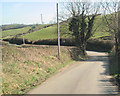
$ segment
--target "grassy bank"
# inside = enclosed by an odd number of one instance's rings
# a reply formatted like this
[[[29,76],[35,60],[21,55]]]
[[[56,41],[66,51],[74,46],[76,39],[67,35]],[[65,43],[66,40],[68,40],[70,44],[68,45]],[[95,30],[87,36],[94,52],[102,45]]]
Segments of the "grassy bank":
[[[119,54],[117,58],[115,54],[115,53],[114,49],[115,50],[113,47],[114,51],[113,49],[109,54],[109,71],[111,76],[112,74],[113,78],[114,84],[118,86],[118,90],[120,90],[120,73],[119,75],[120,69],[120,64],[119,66],[120,62],[120,60],[119,57],[120,59]]]
[[[118,54],[118,57],[116,57],[115,51],[115,47],[114,47],[109,54],[110,66],[110,74],[116,76],[114,75],[118,74],[118,72],[120,69],[119,70],[120,64],[119,66],[120,62],[120,58],[119,60],[120,56],[120,52],[116,53]]]
[[[61,47],[61,60],[58,60],[57,55],[57,46],[47,46],[29,45],[20,46],[12,45],[3,45],[2,50],[3,55],[2,72],[2,90],[4,94],[22,94],[27,92],[31,89],[45,81],[48,78],[55,73],[59,71],[58,70],[65,66],[70,64],[70,63],[74,61],[71,59],[71,55],[70,53],[71,47]]]
[[[115,76],[118,72],[118,66],[116,60],[115,53],[115,49],[113,48],[109,53],[109,65],[110,63],[109,68],[110,75],[114,75]]]

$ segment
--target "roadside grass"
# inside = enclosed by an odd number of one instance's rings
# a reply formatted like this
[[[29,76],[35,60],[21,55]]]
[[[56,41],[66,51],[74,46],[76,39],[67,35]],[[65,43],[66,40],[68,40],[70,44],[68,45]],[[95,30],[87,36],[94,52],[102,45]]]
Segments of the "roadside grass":
[[[119,58],[120,57],[119,55],[118,59],[116,59],[115,52],[115,47],[113,47],[113,48],[109,53],[109,60],[110,66],[109,64],[110,69],[109,67],[110,71],[110,75],[114,75],[114,77],[117,73],[118,75],[118,71],[120,70],[119,68],[120,60]],[[118,53],[120,56],[119,52]],[[118,60],[118,61],[117,62],[117,60]],[[117,63],[118,63],[118,64],[117,65]]]
[[[109,73],[110,73],[110,75],[112,75],[113,78],[113,84],[118,86],[118,90],[120,90],[120,74],[118,73],[120,69],[119,69],[120,60],[119,60],[119,57],[117,57],[115,56],[115,52],[112,50],[111,52],[109,52]],[[118,59],[117,58],[118,58]]]
[[[33,32],[29,34],[24,35],[24,37],[25,39],[34,40],[36,41],[42,39],[53,39],[57,38],[57,26],[55,25],[53,26],[51,26],[37,31]],[[22,38],[22,36],[21,36],[17,38]]]
[[[118,72],[118,67],[115,56],[114,51],[110,51],[112,52],[109,52],[109,69],[110,75],[114,75],[113,76],[117,74]]]
[[[61,57],[60,61],[57,57],[57,46],[47,46],[29,45],[20,46],[12,45],[3,45],[2,53],[3,57],[2,70],[2,90],[3,94],[23,94],[27,92],[31,89],[40,84],[57,72],[62,68],[72,63],[73,61],[70,56],[70,54],[68,50],[71,47],[61,47]]]
[[[55,46],[47,46],[29,45],[24,46],[8,45],[3,45],[2,53],[3,57],[2,68],[2,92],[5,94],[23,94],[27,92],[31,89],[35,87],[43,82],[48,78],[57,72],[58,72],[58,70],[69,64],[74,61],[71,58],[70,53],[68,49],[70,48],[66,47],[61,47],[61,60],[58,60],[57,55],[57,47]],[[34,40],[36,41],[42,39],[53,39],[57,38],[57,26],[55,25],[30,33],[31,34],[26,34],[24,35],[25,39]],[[93,37],[91,38],[97,38],[103,36],[109,36],[110,34],[101,30],[105,28],[105,26],[103,22],[101,21],[101,17],[97,18],[96,17],[95,26],[97,27],[99,23],[102,23],[96,31]],[[7,33],[3,36],[8,36],[8,34],[12,35],[19,34],[17,33],[22,32],[24,31],[20,31],[21,28],[20,27],[19,31],[14,31],[19,29],[13,29],[15,30]],[[64,29],[60,29],[60,31],[69,32],[67,23],[65,24],[64,22],[63,27],[61,24],[60,26]],[[62,37],[69,37],[72,35],[70,34],[61,34]],[[21,38],[22,38],[22,36],[18,37]],[[25,31],[24,27],[23,30]],[[27,28],[26,31],[28,30]]]

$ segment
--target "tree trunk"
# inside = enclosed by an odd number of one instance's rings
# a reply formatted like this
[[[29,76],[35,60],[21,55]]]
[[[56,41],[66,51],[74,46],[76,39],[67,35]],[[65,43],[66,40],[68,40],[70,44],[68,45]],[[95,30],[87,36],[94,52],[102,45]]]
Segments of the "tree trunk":
[[[82,53],[85,57],[87,55],[86,51],[86,47],[87,43],[83,40],[80,39],[82,38],[77,37],[79,38],[75,38],[75,40],[76,44],[75,44],[78,49],[79,47],[79,50],[81,51],[81,55]]]
[[[118,39],[116,35],[115,37],[115,55],[117,58],[118,54]]]
[[[120,75],[120,32],[119,30],[119,34],[118,37],[119,35],[118,46],[118,70],[119,68],[118,72]]]
[[[118,17],[118,70],[119,68],[118,72],[120,75],[120,9],[119,8]],[[119,6],[120,8],[120,1],[119,3]]]
[[[83,44],[83,45],[82,49],[81,49],[84,56],[88,55],[87,54],[86,49],[86,44]]]
[[[85,57],[87,55],[86,50],[86,42],[82,42],[81,44],[80,42],[80,48],[82,52],[82,53]]]

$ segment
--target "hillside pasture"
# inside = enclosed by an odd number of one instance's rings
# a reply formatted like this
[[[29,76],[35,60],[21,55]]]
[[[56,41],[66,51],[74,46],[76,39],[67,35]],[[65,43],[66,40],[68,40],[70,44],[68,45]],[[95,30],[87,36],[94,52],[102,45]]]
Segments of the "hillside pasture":
[[[37,31],[33,32],[29,34],[25,34],[24,37],[26,39],[32,40],[36,41],[42,39],[53,39],[57,38],[57,26],[55,25],[53,26],[51,26]],[[22,38],[22,36],[21,36],[17,38]]]
[[[20,33],[25,33],[32,27],[23,27],[25,28],[13,29],[2,31],[2,37],[13,36],[14,36]]]

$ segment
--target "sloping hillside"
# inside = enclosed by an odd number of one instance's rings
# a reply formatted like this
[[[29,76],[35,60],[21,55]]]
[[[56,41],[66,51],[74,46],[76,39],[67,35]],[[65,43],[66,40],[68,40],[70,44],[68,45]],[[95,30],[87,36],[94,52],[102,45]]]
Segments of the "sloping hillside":
[[[34,31],[41,30],[43,28],[45,28],[51,26],[50,24],[45,24],[41,25],[35,24],[37,25],[30,25],[27,27],[22,28],[18,28],[16,27],[15,29],[11,29],[2,31],[2,35],[1,39],[12,38],[14,38],[15,36],[15,38],[22,35],[34,32]],[[6,25],[10,27],[11,26],[13,25]]]
[[[2,31],[2,36],[3,38],[6,37],[14,36],[20,33],[24,33],[28,31],[31,27],[25,27],[23,28],[13,29]]]
[[[6,36],[14,35],[14,36],[20,33],[22,33],[25,32],[25,35],[24,33],[24,38],[30,40],[37,41],[43,39],[56,39],[57,37],[57,28],[56,24],[52,25],[48,24],[49,25],[37,25],[37,28],[35,25],[36,29],[35,30],[31,32],[26,32],[24,31],[27,31],[27,28],[30,29],[27,27],[22,29],[23,28],[17,29],[13,29],[1,32],[3,33],[3,37]],[[94,32],[92,33],[94,33],[92,37],[90,38],[98,38],[106,36],[110,36],[110,33],[105,30],[107,30],[106,23],[103,19],[101,15],[100,15],[96,17],[94,24],[93,30]],[[71,38],[72,36],[72,32],[69,31],[69,23],[67,22],[61,22],[60,25],[60,37],[63,38]],[[23,38],[23,36],[21,35],[19,36],[16,37],[18,38]],[[108,18],[111,15],[107,15]],[[35,26],[30,27],[32,28]],[[8,37],[11,38],[13,37]],[[97,31],[94,31],[95,30]]]
[[[2,25],[1,27],[3,31],[5,30],[16,29],[26,27],[30,26],[29,25],[19,24],[10,24],[6,25]]]
[[[36,41],[42,39],[52,39],[57,38],[57,26],[55,25],[53,26],[51,26],[37,31],[33,32],[29,34],[25,34],[24,37],[25,39],[34,40]],[[17,37],[20,38],[22,38],[22,36]]]

